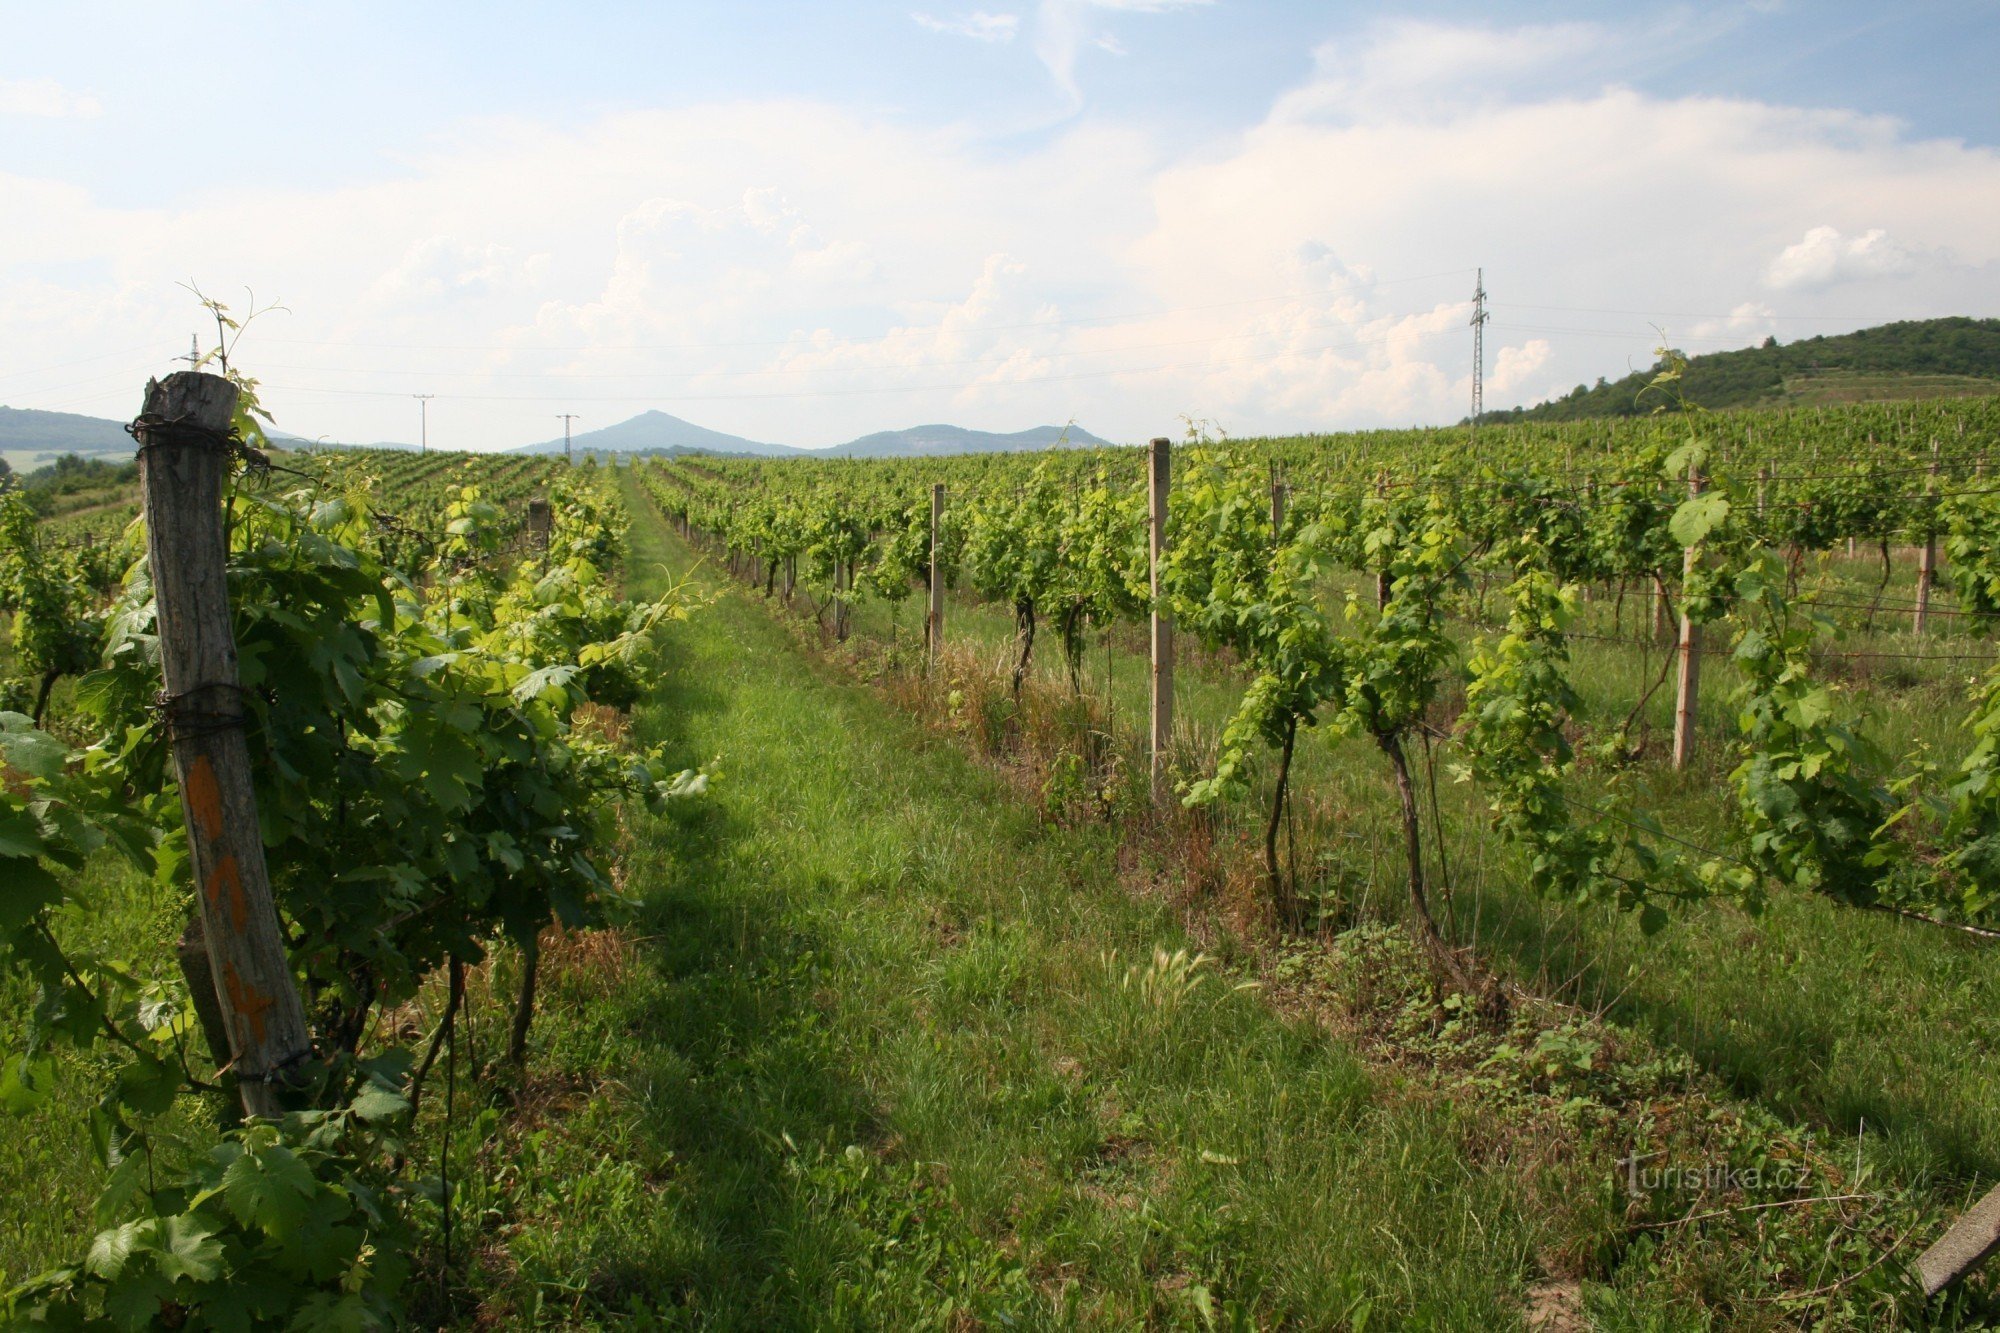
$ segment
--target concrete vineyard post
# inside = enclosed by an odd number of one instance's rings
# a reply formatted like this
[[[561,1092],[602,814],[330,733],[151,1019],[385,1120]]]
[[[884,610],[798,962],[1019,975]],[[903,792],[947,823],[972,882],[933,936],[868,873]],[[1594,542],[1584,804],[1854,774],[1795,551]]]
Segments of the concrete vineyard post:
[[[223,492],[231,455],[225,441],[235,410],[238,390],[226,379],[196,372],[179,372],[149,384],[135,431],[163,681],[162,707],[181,795],[205,945],[242,1103],[250,1115],[273,1117],[283,1110],[280,1089],[313,1054],[303,1006],[291,969],[268,877],[253,788],[227,585]]]
[[[2000,1250],[2000,1187],[1996,1187],[1964,1214],[1917,1259],[1916,1267],[1926,1295],[1933,1296],[1972,1272]]]
[[[848,624],[848,609],[845,595],[852,565],[836,556],[834,560],[834,623],[836,640],[843,642],[847,636]]]
[[[1937,541],[1935,521],[1937,480],[1939,472],[1938,441],[1932,440],[1932,460],[1929,465],[1923,514],[1924,540],[1919,553],[1919,565],[1912,628],[1913,635],[1921,636],[1926,633],[1932,589],[1935,582],[1937,558]]]
[[[1679,770],[1685,768],[1692,753],[1697,713],[1701,648],[1701,629],[1685,609],[1687,584],[1696,567],[1695,551],[1691,547],[1685,555],[1682,586],[1684,607],[1680,619],[1678,648],[1678,676],[1675,705],[1673,747],[1673,768]],[[1691,466],[1688,484],[1690,498],[1701,494],[1702,484],[1697,472]]]
[[[928,660],[934,665],[941,651],[944,617],[944,578],[941,555],[943,519],[946,489],[943,483],[935,483],[931,491],[929,584],[929,600],[926,630]]]
[[[1162,581],[1171,476],[1171,441],[1165,438],[1154,438],[1149,446],[1149,556],[1152,603],[1150,618],[1150,779],[1155,803],[1164,800],[1167,788],[1167,770],[1173,727],[1173,676],[1174,658],[1173,619],[1165,604]]]
[[[1391,590],[1389,578],[1387,572],[1378,572],[1375,577],[1375,592],[1377,609],[1385,609],[1389,601]],[[1379,473],[1375,485],[1375,494],[1378,500],[1386,499],[1388,485],[1386,473]]]

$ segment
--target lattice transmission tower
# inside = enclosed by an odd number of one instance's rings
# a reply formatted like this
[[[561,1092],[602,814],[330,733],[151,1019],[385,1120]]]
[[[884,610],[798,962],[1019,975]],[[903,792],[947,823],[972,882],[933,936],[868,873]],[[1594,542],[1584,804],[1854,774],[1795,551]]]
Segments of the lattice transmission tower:
[[[1474,435],[1483,412],[1483,329],[1490,316],[1486,306],[1486,294],[1483,284],[1483,267],[1477,270],[1474,300],[1474,310],[1470,323],[1473,330],[1473,363],[1471,401],[1471,425]]]

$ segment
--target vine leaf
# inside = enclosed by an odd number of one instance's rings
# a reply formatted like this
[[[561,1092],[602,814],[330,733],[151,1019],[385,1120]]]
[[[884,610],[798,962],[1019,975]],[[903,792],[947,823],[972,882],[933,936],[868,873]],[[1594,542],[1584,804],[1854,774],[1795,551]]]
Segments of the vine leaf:
[[[1725,520],[1731,508],[1726,496],[1718,492],[1708,492],[1684,501],[1676,510],[1669,524],[1671,535],[1683,546],[1692,546],[1700,542]]]
[[[259,1150],[245,1151],[223,1173],[222,1190],[225,1203],[241,1225],[256,1226],[280,1242],[294,1235],[310,1216],[312,1199],[319,1185],[309,1167],[285,1146],[273,1145]]]

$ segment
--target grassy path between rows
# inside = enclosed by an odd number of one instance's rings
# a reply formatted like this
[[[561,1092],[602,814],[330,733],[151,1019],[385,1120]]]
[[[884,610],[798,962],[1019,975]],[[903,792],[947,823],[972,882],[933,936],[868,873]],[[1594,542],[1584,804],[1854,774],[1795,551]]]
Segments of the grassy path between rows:
[[[640,909],[608,959],[556,970],[538,1039],[545,1092],[523,1109],[485,1204],[513,1217],[489,1317],[587,1321],[644,1313],[718,1328],[1237,1326],[1495,1328],[1520,1326],[1541,1238],[1508,1173],[1481,1168],[1463,1147],[1476,1131],[1452,1106],[1386,1097],[1354,1056],[1311,1024],[1283,1019],[1223,964],[1188,967],[1173,911],[1119,889],[1114,832],[1047,828],[994,777],[871,694],[817,667],[758,605],[697,572],[720,600],[666,635],[669,684],[634,716],[639,736],[718,770],[711,795],[635,832],[626,887]],[[689,556],[635,492],[634,590],[652,591]]]

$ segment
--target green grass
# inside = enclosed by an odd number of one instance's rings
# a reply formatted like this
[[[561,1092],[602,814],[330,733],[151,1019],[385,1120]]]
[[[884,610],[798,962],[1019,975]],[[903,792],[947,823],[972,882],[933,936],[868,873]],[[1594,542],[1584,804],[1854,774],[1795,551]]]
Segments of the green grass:
[[[83,1246],[97,1228],[90,1214],[104,1175],[92,1145],[92,1122],[105,1073],[115,1061],[58,1048],[53,1084],[36,1107],[16,1116],[0,1113],[0,1289],[81,1257]],[[112,955],[125,957],[138,975],[151,979],[177,978],[171,944],[184,920],[185,906],[172,895],[160,893],[121,858],[107,851],[94,858],[84,872],[84,890],[95,908],[85,918],[61,924],[65,938],[76,939],[80,930],[94,933]],[[0,1058],[19,1059],[37,996],[25,977],[0,977]],[[212,1112],[191,1095],[156,1127],[169,1139]]]
[[[534,1130],[509,1197],[506,1315],[589,1320],[628,1310],[671,1311],[716,1327],[948,1327],[968,1319],[1033,1327],[1180,1324],[1235,1317],[1333,1327],[1370,1305],[1420,1325],[1457,1328],[1514,1321],[1541,1242],[1541,1225],[1521,1210],[1519,1177],[1468,1161],[1456,1110],[1385,1101],[1355,1057],[1307,1023],[1281,1020],[1225,968],[1158,966],[1153,951],[1187,948],[1172,910],[1121,889],[1112,830],[1051,830],[993,776],[856,686],[811,665],[782,629],[733,591],[670,635],[671,684],[635,718],[641,736],[720,767],[713,794],[669,825],[638,830],[627,889],[640,898],[632,964],[612,994],[552,993],[546,1038],[556,1083],[598,1084],[583,1113]],[[633,567],[683,562],[656,522],[641,521]]]
[[[1479,793],[1449,779],[1450,749],[1436,753],[1438,801],[1456,896],[1447,918],[1452,932],[1501,973],[1598,1010],[1689,1053],[1741,1094],[1760,1099],[1780,1115],[1877,1141],[1886,1164],[1905,1178],[1989,1182],[2000,1175],[2000,1087],[1991,1074],[2000,1050],[2000,973],[1992,944],[1803,895],[1779,893],[1758,919],[1722,903],[1692,910],[1651,940],[1615,910],[1544,903],[1518,890],[1524,870],[1490,833]],[[1373,746],[1315,736],[1301,744],[1293,785],[1306,824],[1300,868],[1344,898],[1395,914],[1404,888],[1395,789]],[[1653,755],[1638,775],[1643,801],[1671,832],[1703,848],[1728,848],[1732,668],[1725,656],[1705,659],[1696,763],[1677,775],[1658,760],[1671,732],[1671,676],[1644,716],[1653,729]],[[1908,662],[1884,657],[1842,663],[1851,697],[1869,712],[1868,730],[1892,756],[1921,750],[1948,767],[1967,749],[1965,688],[1979,661]],[[1968,623],[1943,615],[1923,640],[1907,632],[1915,565],[1910,552],[1897,551],[1883,611],[1869,630],[1865,612],[1880,576],[1879,556],[1868,550],[1807,560],[1801,586],[1835,603],[1851,631],[1836,651],[1896,654],[1984,653]],[[1132,763],[1139,766],[1148,691],[1142,632],[1122,627],[1089,651],[1085,688],[1106,699]],[[1588,721],[1616,724],[1657,676],[1661,653],[1579,641],[1573,671]],[[1241,697],[1241,674],[1190,649],[1184,636],[1175,707],[1191,774]],[[1005,609],[954,596],[947,617],[947,642],[997,672],[1012,660],[1014,619]],[[1620,612],[1601,590],[1578,626],[1593,633],[1639,633],[1648,616],[1643,598],[1630,594]],[[866,601],[856,608],[856,633],[881,641],[892,637],[889,609]],[[1053,634],[1036,644],[1037,678],[1064,690]],[[1239,837],[1256,834],[1262,810],[1239,807],[1230,818]],[[896,612],[895,639],[910,647],[915,602]],[[1948,613],[1955,604],[1941,588],[1933,605]],[[1726,631],[1711,631],[1710,643],[1727,649]]]
[[[1145,892],[1147,850],[1104,823],[1055,826],[1003,774],[895,707],[841,664],[816,661],[761,603],[707,571],[696,575],[720,600],[661,636],[667,683],[632,718],[637,735],[717,774],[711,795],[627,826],[621,880],[634,906],[620,929],[551,948],[529,1081],[461,1081],[453,1124],[427,1099],[423,1143],[448,1131],[461,1197],[457,1288],[417,1310],[419,1321],[513,1325],[689,1324],[718,1328],[1515,1327],[1549,1271],[1588,1275],[1582,1297],[1603,1328],[1777,1327],[1785,1308],[1742,1303],[1768,1277],[1762,1220],[1729,1243],[1702,1232],[1679,1250],[1628,1230],[1613,1159],[1631,1131],[1610,1099],[1596,1103],[1597,1128],[1565,1122],[1569,1092],[1625,1079],[1643,1109],[1662,1088],[1737,1118],[1680,1074],[1669,1050],[1549,1086],[1490,1070],[1494,1036],[1444,1082],[1428,1066],[1463,1056],[1463,1041],[1407,977],[1390,997],[1392,1057],[1348,1044],[1306,1012],[1249,985],[1261,959],[1223,933],[1202,936],[1218,959],[1195,966],[1180,902]],[[1649,944],[1611,914],[1543,907],[1517,895],[1465,789],[1439,790],[1458,887],[1453,926],[1504,969],[1606,1007],[1779,1110],[1848,1131],[1867,1118],[1870,1161],[1897,1180],[1990,1172],[1999,1155],[1990,1076],[1997,994],[1990,955],[1916,928],[1789,898],[1758,922],[1708,908]],[[73,1252],[98,1175],[82,1130],[87,1069],[0,1146],[0,1267],[17,1276]],[[1346,837],[1314,846],[1328,881],[1393,913],[1398,887],[1387,777],[1361,748],[1314,741],[1300,765],[1308,807]],[[1182,673],[1186,750],[1197,755],[1235,702],[1232,673],[1211,663]],[[691,560],[632,487],[634,592],[649,593]],[[497,1050],[514,961],[503,952],[475,976],[465,1067]],[[141,885],[105,880],[105,928],[145,948],[165,922]],[[953,605],[953,640],[995,662],[1012,624],[985,607]],[[1144,676],[1127,643],[1107,654],[1119,730],[1144,716]],[[1350,950],[1298,963],[1325,990],[1368,990],[1374,964]],[[1700,831],[1714,769],[1659,784],[1678,826]],[[1876,1242],[1865,1231],[1785,1259],[1850,1272]],[[1631,687],[1638,664],[1606,652],[1590,686],[1606,702]],[[885,633],[882,608],[862,607],[860,634]],[[1867,1316],[1828,1311],[1828,1327],[1871,1327]]]

